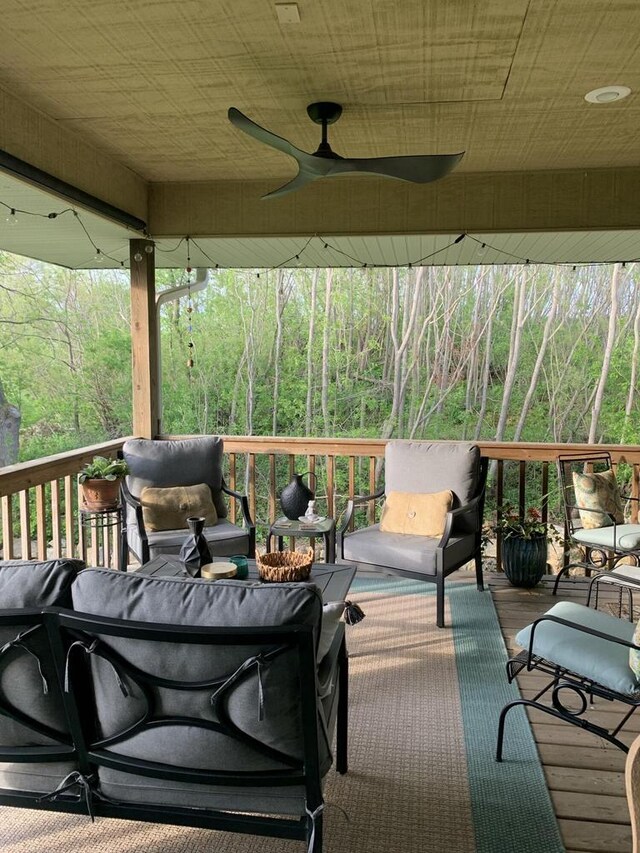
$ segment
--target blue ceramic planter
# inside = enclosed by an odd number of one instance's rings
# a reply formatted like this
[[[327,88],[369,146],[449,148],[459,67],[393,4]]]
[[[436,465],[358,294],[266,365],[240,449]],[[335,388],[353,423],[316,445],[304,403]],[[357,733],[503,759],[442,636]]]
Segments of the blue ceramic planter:
[[[542,535],[529,539],[514,537],[506,537],[502,543],[502,562],[505,575],[511,584],[516,587],[531,588],[537,585],[545,573],[547,562],[547,545],[546,536]]]

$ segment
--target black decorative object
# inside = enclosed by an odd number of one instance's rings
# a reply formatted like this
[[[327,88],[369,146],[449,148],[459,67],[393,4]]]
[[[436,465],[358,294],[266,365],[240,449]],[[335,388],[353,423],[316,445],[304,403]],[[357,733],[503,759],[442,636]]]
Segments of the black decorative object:
[[[529,538],[510,536],[505,537],[502,543],[502,561],[505,574],[512,586],[524,588],[531,588],[537,585],[545,573],[547,564],[547,537],[543,534]]]
[[[282,491],[280,498],[282,509],[285,515],[288,519],[295,520],[304,515],[310,500],[314,499],[314,492],[303,483],[302,479],[307,473],[315,478],[315,474],[310,471],[303,474],[294,474],[292,480]]]
[[[190,532],[182,546],[179,556],[183,563],[188,574],[193,577],[199,577],[201,567],[207,563],[211,562],[211,555],[205,538],[202,533],[205,523],[205,517],[189,517],[186,519]]]
[[[365,618],[365,614],[357,603],[347,600],[345,602],[344,619],[347,625],[356,625]]]

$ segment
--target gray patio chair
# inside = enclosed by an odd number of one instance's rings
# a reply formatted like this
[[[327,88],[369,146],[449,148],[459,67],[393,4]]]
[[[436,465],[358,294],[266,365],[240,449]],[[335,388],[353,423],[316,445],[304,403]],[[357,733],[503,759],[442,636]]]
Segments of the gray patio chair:
[[[582,568],[589,577],[594,569],[598,573],[592,580],[589,591],[589,601],[594,587],[596,594],[600,584],[615,583],[621,590],[626,587],[629,597],[629,617],[631,618],[633,588],[640,587],[640,523],[624,523],[622,500],[638,503],[638,499],[627,496],[621,499],[615,479],[611,456],[608,452],[598,451],[579,455],[559,455],[558,460],[559,477],[564,504],[565,522],[570,544],[583,550],[584,558],[567,564],[557,573],[552,595],[557,593],[558,585],[563,575],[575,568]],[[592,492],[583,489],[584,497],[578,499],[573,474],[593,483]],[[621,564],[622,558],[631,558],[636,565]]]
[[[488,459],[482,459],[477,445],[462,443],[437,443],[406,441],[392,441],[387,444],[385,451],[385,486],[374,494],[349,500],[337,536],[338,562],[352,563],[361,568],[436,584],[436,620],[438,627],[444,627],[444,582],[446,577],[469,561],[474,560],[478,590],[483,590],[481,534]],[[355,507],[395,492],[410,493],[423,495],[443,491],[452,490],[454,507],[447,513],[444,530],[441,536],[383,532],[378,524],[347,533]]]
[[[123,447],[123,456],[129,467],[129,473],[122,485],[123,525],[123,540],[121,565],[126,566],[129,550],[142,564],[159,555],[178,554],[188,532],[187,527],[152,531],[146,530],[140,498],[143,487],[161,488],[205,484],[209,486],[217,517],[217,523],[205,527],[203,532],[212,556],[228,556],[242,554],[253,557],[255,553],[255,526],[251,518],[247,497],[226,487],[222,474],[223,440],[215,436],[204,436],[191,439],[175,440],[158,440],[134,439],[126,441]],[[238,501],[243,515],[244,527],[228,522],[225,495]]]

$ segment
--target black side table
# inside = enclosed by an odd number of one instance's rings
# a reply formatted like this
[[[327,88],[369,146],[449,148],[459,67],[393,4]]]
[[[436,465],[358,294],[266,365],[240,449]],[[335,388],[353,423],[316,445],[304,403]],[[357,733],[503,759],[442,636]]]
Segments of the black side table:
[[[120,528],[122,520],[122,508],[118,506],[103,510],[89,510],[80,506],[79,515],[82,526],[88,533],[95,531],[95,537],[94,542],[96,551],[95,556],[96,562],[100,562],[100,537],[102,541],[102,552],[105,564],[111,553],[116,552],[117,564],[116,568],[122,571],[126,571],[126,565],[122,565],[123,551],[121,546],[109,546],[108,539],[110,532],[113,528]],[[117,538],[119,542],[122,535],[122,530]]]
[[[282,517],[277,519],[270,526],[266,541],[267,552],[271,550],[272,537],[277,537],[277,546],[280,552],[284,549],[284,537],[302,537],[313,538],[321,535],[324,539],[325,555],[325,563],[335,564],[335,549],[336,545],[335,528],[335,519],[330,517],[310,525],[305,522],[295,521]]]

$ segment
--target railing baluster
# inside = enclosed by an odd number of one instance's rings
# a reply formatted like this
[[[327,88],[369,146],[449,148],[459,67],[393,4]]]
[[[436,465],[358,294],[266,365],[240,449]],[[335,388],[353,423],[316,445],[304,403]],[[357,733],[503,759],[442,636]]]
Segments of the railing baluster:
[[[236,453],[229,453],[229,489],[236,491],[237,489]],[[236,501],[233,499],[229,501],[229,519],[232,523],[236,523]]]
[[[50,482],[51,507],[52,543],[53,557],[62,557],[61,534],[60,497],[60,484],[57,479]]]
[[[47,556],[46,518],[45,499],[45,484],[39,484],[36,488],[36,528],[37,558],[40,560],[45,560]]]
[[[22,490],[19,494],[20,524],[21,558],[24,560],[30,560],[32,553],[31,544],[30,521],[29,490]]]
[[[526,462],[522,460],[519,463],[519,517],[523,518],[525,513],[526,505]]]
[[[13,559],[14,555],[13,506],[12,495],[6,495],[1,498],[2,514],[3,557],[6,560]]]
[[[65,552],[67,557],[72,558],[75,556],[75,529],[74,522],[73,499],[74,491],[72,477],[68,474],[64,479],[65,507]]]
[[[369,456],[369,483],[368,494],[373,494],[376,489],[376,475],[375,477],[377,458],[374,456]],[[370,501],[367,510],[367,518],[369,524],[375,524],[376,516],[376,512],[375,501]]]
[[[332,454],[327,457],[327,497],[328,517],[334,517],[334,492],[335,470],[335,455]]]
[[[355,474],[356,457],[350,454],[348,464],[348,495],[353,497],[356,493]],[[349,527],[350,530],[354,530],[355,520],[352,515]]]
[[[542,493],[541,506],[542,520],[543,524],[548,524],[549,493],[549,463],[546,461],[542,461]]]
[[[276,520],[276,457],[274,453],[270,453],[268,457],[269,465],[269,487],[268,504],[269,522],[272,523]]]
[[[248,477],[249,485],[249,500],[251,517],[255,520],[256,518],[256,477],[255,464],[256,454],[250,453],[248,458],[249,478]]]
[[[635,500],[631,502],[631,523],[638,523],[638,503],[636,502],[640,495],[638,478],[639,476],[639,467],[637,463],[634,463],[632,467],[631,490],[631,497],[635,499]]]
[[[496,501],[499,512],[502,505],[504,496],[504,464],[503,460],[499,459],[496,468]],[[497,571],[502,571],[502,566],[501,552],[502,550],[502,537],[499,532],[496,537],[496,567]]]
[[[87,563],[87,545],[85,531],[80,511],[82,504],[81,488],[79,483],[74,493],[76,493],[77,519],[78,552],[80,558]]]

